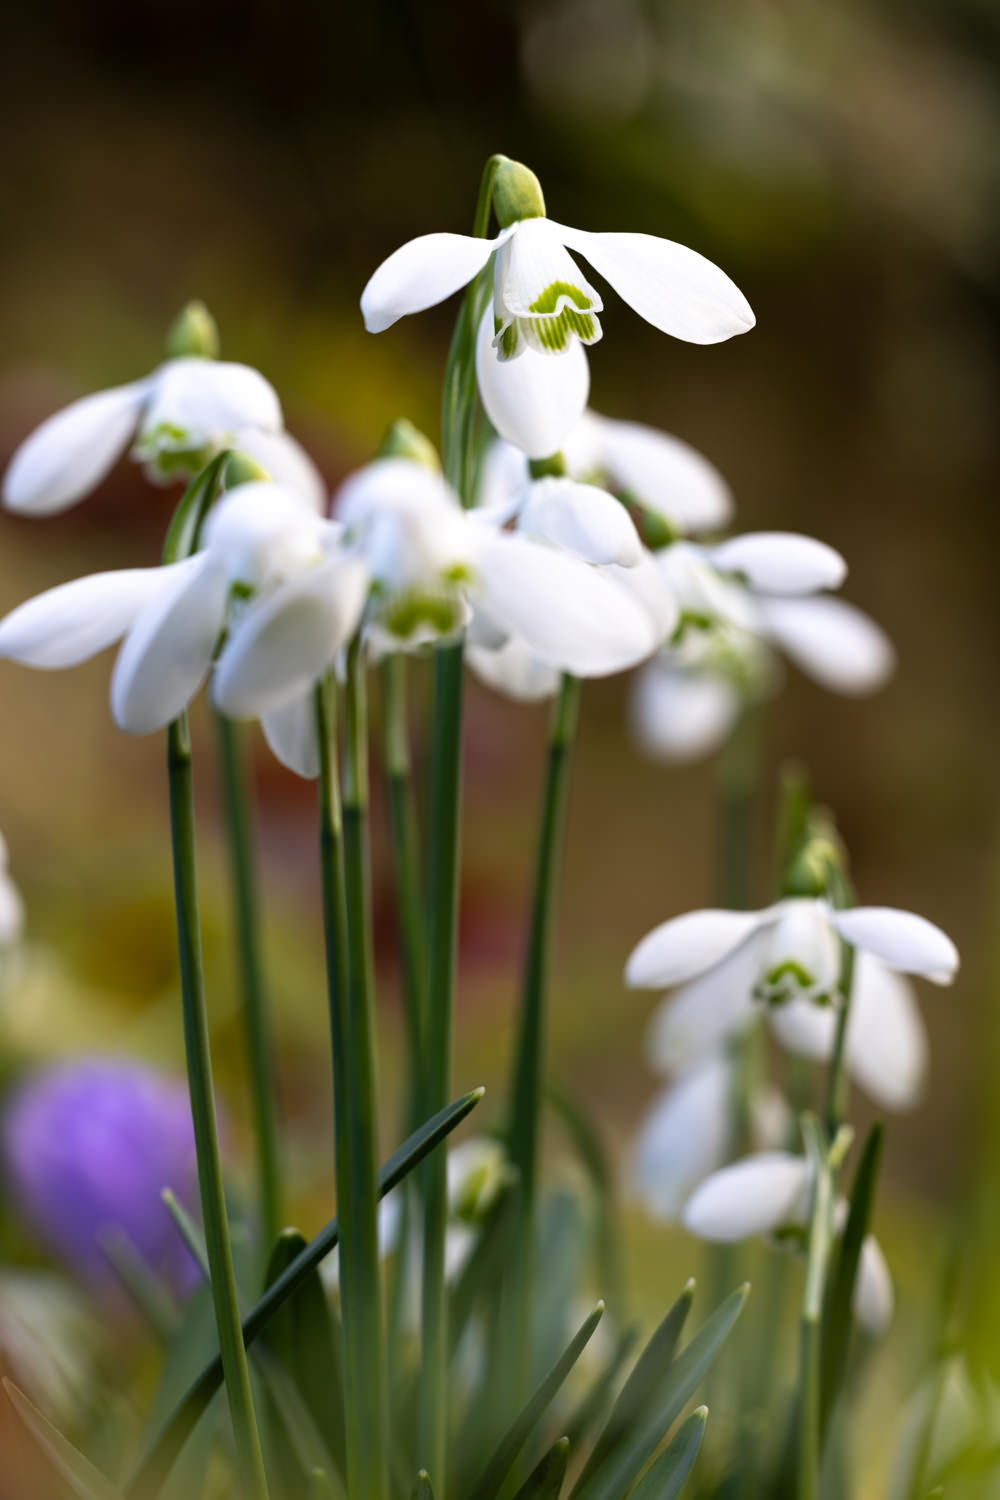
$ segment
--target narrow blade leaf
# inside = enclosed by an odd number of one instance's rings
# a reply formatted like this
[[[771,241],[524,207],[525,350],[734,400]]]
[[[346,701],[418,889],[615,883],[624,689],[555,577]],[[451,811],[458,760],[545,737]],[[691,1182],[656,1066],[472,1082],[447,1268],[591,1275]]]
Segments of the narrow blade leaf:
[[[869,1231],[884,1130],[877,1122],[869,1133],[855,1173],[848,1217],[831,1277],[830,1291],[824,1313],[823,1338],[823,1363],[821,1381],[821,1433],[825,1434],[845,1372],[853,1326],[852,1303],[862,1246]]]
[[[58,1473],[81,1500],[122,1500],[122,1496],[89,1460],[72,1445],[11,1381],[5,1379],[2,1385],[19,1417],[31,1433]]]
[[[701,1406],[687,1418],[661,1454],[651,1466],[632,1492],[630,1500],[674,1500],[679,1495],[691,1472],[701,1447],[708,1415],[707,1407]]]
[[[546,1453],[529,1477],[516,1493],[514,1500],[558,1500],[568,1465],[571,1445],[568,1437],[562,1437]]]

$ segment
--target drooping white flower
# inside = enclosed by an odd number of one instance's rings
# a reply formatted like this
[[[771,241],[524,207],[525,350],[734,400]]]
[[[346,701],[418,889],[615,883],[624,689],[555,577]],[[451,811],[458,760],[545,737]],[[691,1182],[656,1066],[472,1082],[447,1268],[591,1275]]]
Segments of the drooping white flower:
[[[643,1121],[632,1148],[630,1177],[633,1191],[651,1216],[670,1221],[677,1219],[689,1197],[700,1182],[727,1163],[734,1152],[732,1121],[737,1084],[734,1060],[721,1049],[706,1056],[657,1095]],[[779,1145],[787,1138],[791,1115],[783,1098],[775,1088],[756,1088],[749,1106],[754,1147],[762,1149]]]
[[[324,497],[322,481],[304,450],[285,432],[278,394],[262,375],[246,365],[190,355],[165,361],[157,370],[142,379],[82,398],[44,421],[17,449],[3,479],[3,501],[8,510],[35,515],[57,514],[83,499],[100,483],[129,448],[151,479],[158,482],[195,474],[223,447],[240,447],[265,465],[273,477],[298,489],[317,507]]]
[[[821,1060],[832,1052],[840,992],[840,939],[855,946],[855,973],[845,1046],[847,1067],[855,1080],[884,1107],[902,1110],[916,1101],[926,1067],[926,1043],[912,991],[902,974],[918,974],[941,986],[951,983],[959,965],[955,947],[940,929],[915,914],[888,908],[861,908],[839,912],[822,899],[792,897],[760,912],[699,911],[675,918],[650,933],[631,954],[625,980],[632,987],[674,990],[652,1019],[646,1052],[653,1066],[668,1071],[685,1068],[752,1023],[763,1002],[777,1039],[790,1049]]]
[[[237,486],[209,515],[201,551],[172,565],[97,574],[54,588],[17,608],[0,623],[0,656],[43,669],[65,668],[87,659],[124,637],[111,679],[112,714],[121,729],[140,735],[163,727],[184,710],[209,673],[225,630],[228,639],[220,663],[232,672],[234,642],[242,639],[243,621],[252,615],[259,628],[262,611],[284,603],[293,579],[298,581],[299,623],[308,612],[307,627],[297,631],[293,661],[281,632],[257,631],[254,653],[242,642],[241,661],[245,671],[250,656],[256,673],[283,680],[285,691],[273,706],[286,709],[290,700],[310,687],[355,629],[364,601],[368,578],[363,563],[341,551],[339,526],[321,519],[299,493],[266,481]],[[284,735],[274,736],[288,750]]]
[[[718,1171],[701,1183],[687,1203],[682,1216],[685,1226],[700,1238],[726,1243],[761,1236],[803,1236],[809,1221],[812,1191],[812,1168],[805,1158],[785,1151],[767,1151],[752,1155]],[[863,1243],[853,1295],[853,1312],[860,1325],[874,1338],[883,1335],[891,1322],[894,1302],[891,1275],[877,1240],[869,1233]],[[847,1203],[839,1199],[835,1216],[836,1232],[842,1232],[847,1218]]]

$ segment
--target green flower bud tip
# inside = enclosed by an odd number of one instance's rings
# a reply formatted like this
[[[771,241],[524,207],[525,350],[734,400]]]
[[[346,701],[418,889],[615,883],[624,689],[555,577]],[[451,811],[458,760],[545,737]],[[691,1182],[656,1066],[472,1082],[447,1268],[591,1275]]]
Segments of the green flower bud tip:
[[[407,419],[400,418],[393,422],[386,432],[378,451],[378,458],[401,458],[420,464],[435,473],[440,473],[441,467],[439,456],[432,442]]]
[[[171,325],[166,338],[166,353],[169,358],[200,357],[215,359],[219,357],[220,343],[217,325],[204,303],[199,300],[192,300],[184,308]]]
[[[234,451],[229,458],[225,471],[225,489],[231,490],[242,484],[265,481],[270,481],[272,477],[269,471],[249,455],[239,451]]]
[[[547,216],[540,182],[531,170],[521,163],[503,158],[497,166],[493,181],[493,207],[498,222],[502,229],[524,219]]]

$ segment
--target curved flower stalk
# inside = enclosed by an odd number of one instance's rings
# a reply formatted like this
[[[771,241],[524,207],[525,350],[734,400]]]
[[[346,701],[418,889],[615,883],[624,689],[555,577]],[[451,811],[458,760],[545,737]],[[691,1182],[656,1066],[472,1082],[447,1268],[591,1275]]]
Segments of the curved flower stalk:
[[[769,1237],[776,1243],[803,1246],[811,1210],[814,1170],[806,1158],[783,1151],[763,1151],[719,1170],[702,1182],[688,1201],[682,1216],[685,1226],[698,1237],[725,1244],[753,1237]],[[874,1338],[885,1334],[891,1322],[894,1302],[891,1275],[877,1239],[869,1233],[863,1241],[853,1296],[853,1313],[860,1326]],[[841,1234],[847,1222],[847,1200],[838,1199],[834,1209],[834,1231]]]
[[[602,299],[580,270],[569,251],[580,254],[639,315],[663,332],[693,343],[712,344],[753,328],[755,319],[747,301],[728,276],[704,257],[676,243],[645,234],[584,232],[548,219],[538,178],[521,164],[498,157],[491,192],[500,231],[493,239],[446,233],[425,234],[401,247],[376,270],[364,289],[360,303],[367,330],[381,333],[403,316],[434,306],[470,283],[493,261],[493,295],[478,329],[476,365],[483,405],[498,431],[536,458],[554,453],[585,408],[589,381],[583,347],[600,339]],[[501,368],[514,362],[526,365],[515,375]]]
[[[17,449],[3,478],[3,504],[13,512],[48,516],[65,510],[91,494],[131,446],[131,457],[142,465],[147,477],[157,484],[192,477],[226,447],[238,447],[263,464],[274,478],[297,490],[319,510],[325,498],[324,484],[310,458],[284,427],[279,397],[266,379],[250,366],[216,360],[205,352],[218,346],[213,324],[206,330],[169,341],[184,352],[168,359],[147,377],[82,398],[44,421]],[[193,304],[177,322],[191,328],[197,309]]]
[[[134,1062],[103,1058],[83,1058],[44,1069],[18,1086],[4,1112],[2,1134],[4,1173],[15,1200],[29,1225],[53,1254],[95,1288],[107,1291],[115,1282],[104,1247],[108,1235],[123,1235],[148,1267],[177,1290],[190,1288],[197,1271],[162,1201],[163,1188],[170,1187],[181,1201],[193,1204],[196,1188],[194,1135],[186,1084]]]
[[[670,1221],[678,1220],[689,1197],[699,1183],[726,1164],[735,1152],[731,1119],[733,1098],[738,1086],[736,1061],[721,1049],[707,1055],[657,1095],[642,1122],[631,1151],[630,1179],[633,1193],[653,1218]],[[761,1151],[777,1147],[788,1138],[792,1115],[783,1095],[773,1086],[759,1086],[753,1090],[748,1107],[751,1144]]]
[[[0,623],[0,656],[46,670],[78,665],[124,637],[112,676],[111,705],[116,724],[128,733],[143,734],[165,727],[186,708],[210,672],[224,634],[237,632],[242,616],[269,603],[281,607],[294,577],[302,583],[295,600],[308,616],[308,645],[321,663],[328,663],[352,634],[363,607],[367,578],[362,564],[342,552],[340,527],[321,519],[298,493],[268,481],[237,486],[212,512],[206,525],[202,550],[178,563],[92,575],[47,591],[15,610]],[[264,714],[261,724],[276,754],[296,767],[300,749],[282,717]],[[295,678],[273,655],[280,644],[271,637],[260,648],[271,653],[258,669],[279,672],[290,693],[308,691],[316,677]],[[227,710],[225,693],[216,695],[220,706]]]
[[[646,936],[629,957],[625,982],[633,988],[662,988],[675,990],[653,1017],[647,1041],[647,1055],[657,1069],[682,1069],[754,1023],[763,1005],[777,1040],[790,1050],[824,1061],[834,1056],[838,1018],[845,999],[840,992],[842,940],[856,949],[852,997],[846,1027],[844,1060],[853,1078],[879,1103],[889,1109],[909,1109],[918,1099],[926,1067],[926,1039],[911,987],[902,975],[917,974],[940,986],[952,983],[960,963],[953,942],[935,925],[914,914],[889,908],[856,908],[839,912],[821,898],[793,897],[758,912],[696,911],[670,920]]]
[[[780,651],[823,687],[845,696],[866,696],[883,687],[895,667],[894,649],[880,626],[853,605],[824,591],[840,587],[847,569],[835,550],[809,537],[785,533],[747,533],[709,548],[679,541],[654,555],[687,615],[686,628],[635,678],[630,706],[630,724],[639,747],[655,757],[676,761],[695,759],[723,743],[746,708],[771,696],[780,681]]]

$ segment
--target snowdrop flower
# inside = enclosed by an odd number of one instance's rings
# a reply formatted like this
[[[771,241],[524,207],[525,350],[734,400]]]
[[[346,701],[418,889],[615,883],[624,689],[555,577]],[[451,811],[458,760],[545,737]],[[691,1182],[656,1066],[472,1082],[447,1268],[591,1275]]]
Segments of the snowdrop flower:
[[[780,681],[780,662],[767,645],[754,633],[725,622],[706,630],[686,630],[678,644],[663,649],[637,672],[632,680],[628,706],[629,727],[636,744],[646,755],[673,763],[691,762],[714,751],[729,737],[746,706],[770,698]]]
[[[111,701],[114,720],[125,731],[142,735],[163,727],[183,711],[208,675],[225,630],[228,638],[219,663],[224,690],[250,673],[282,682],[286,700],[308,688],[354,631],[364,602],[368,578],[362,564],[341,552],[339,527],[321,519],[301,495],[268,481],[238,485],[209,514],[202,551],[176,564],[92,575],[51,590],[22,605],[0,623],[0,656],[43,669],[65,668],[87,659],[124,637],[112,676]],[[294,599],[300,625],[293,662],[284,639],[259,627],[265,607],[284,613],[293,577],[297,582]],[[265,714],[262,726],[280,757],[298,754],[297,744],[282,715],[272,724]],[[252,638],[243,639],[243,625],[253,614]],[[215,694],[222,708],[229,711],[225,691]]]
[[[837,1009],[844,1001],[839,991],[841,939],[856,948],[854,978],[845,1047],[848,1071],[882,1106],[897,1109],[909,1107],[919,1094],[926,1065],[926,1042],[911,987],[901,975],[914,973],[942,986],[952,983],[960,960],[952,942],[940,929],[916,914],[894,909],[859,907],[838,912],[823,899],[794,897],[759,912],[697,911],[672,919],[648,934],[632,953],[625,971],[630,987],[674,989],[652,1021],[646,1049],[653,1066],[668,1070],[683,1068],[753,1022],[763,1003],[778,1040],[790,1049],[824,1061],[832,1053]]]
[[[678,1219],[688,1198],[700,1182],[727,1163],[733,1153],[732,1124],[733,1103],[737,1085],[734,1062],[722,1049],[710,1054],[657,1095],[645,1117],[632,1148],[630,1176],[633,1190],[651,1217],[671,1221]],[[762,1149],[780,1145],[787,1137],[791,1116],[786,1102],[776,1088],[762,1087],[755,1089],[749,1106],[754,1147]]]
[[[9,864],[7,846],[2,834],[0,834],[0,953],[17,942],[23,931],[25,916],[23,902],[19,891],[9,873]]]
[[[705,258],[681,245],[646,234],[585,232],[549,220],[537,177],[522,165],[503,158],[494,175],[493,204],[501,230],[493,240],[449,233],[426,234],[402,246],[379,267],[363,290],[361,306],[367,330],[381,333],[401,317],[436,305],[472,281],[493,258],[493,296],[478,333],[477,369],[484,406],[498,431],[538,458],[554,453],[585,407],[589,381],[583,347],[601,338],[602,297],[583,274],[569,251],[580,253],[635,311],[660,330],[693,343],[712,344],[752,328],[755,319],[744,297],[725,274]],[[518,374],[498,368],[526,359]]]
[[[811,1210],[812,1168],[805,1158],[781,1151],[769,1151],[750,1156],[711,1175],[695,1190],[682,1215],[685,1227],[700,1238],[727,1244],[756,1236],[769,1236],[793,1243],[804,1238]],[[853,1296],[853,1312],[860,1326],[874,1338],[885,1334],[891,1321],[894,1301],[891,1275],[877,1240],[870,1233],[863,1242]],[[847,1202],[838,1199],[835,1215],[836,1232],[843,1232],[847,1217]]]
[[[10,511],[35,515],[55,515],[80,501],[98,486],[131,445],[132,457],[142,464],[148,478],[160,483],[194,475],[224,447],[239,447],[264,464],[273,477],[289,484],[318,508],[325,500],[323,481],[300,445],[284,429],[279,397],[264,377],[251,367],[191,353],[170,358],[143,379],[82,398],[43,422],[16,450],[3,480],[3,502]]]

